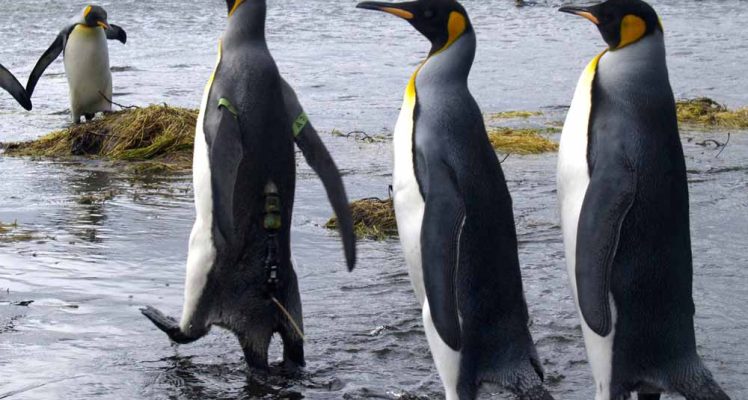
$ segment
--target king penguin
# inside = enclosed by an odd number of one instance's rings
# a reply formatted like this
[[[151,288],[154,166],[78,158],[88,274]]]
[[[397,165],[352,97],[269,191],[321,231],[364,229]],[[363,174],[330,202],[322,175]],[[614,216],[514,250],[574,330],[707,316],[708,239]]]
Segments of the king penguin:
[[[356,254],[352,219],[342,179],[336,166],[301,106],[293,90],[281,76],[268,48],[265,37],[266,0],[228,0],[228,26],[219,43],[217,64],[206,86],[196,128],[193,171],[196,219],[190,236],[182,316],[179,322],[152,307],[142,309],[143,314],[176,343],[190,343],[206,335],[213,324],[231,330],[238,339],[249,367],[261,370],[268,369],[268,349],[273,335],[278,332],[283,340],[284,366],[294,369],[304,364],[302,311],[296,274],[291,260],[290,235],[296,176],[294,141],[310,165],[321,178],[340,224],[348,270],[354,269]]]
[[[663,28],[654,9],[641,0],[612,0],[590,7],[562,7],[560,11],[583,16],[597,26],[609,48],[589,62],[580,79],[562,132],[558,169],[558,191],[567,263],[573,293],[581,316],[583,333],[596,386],[596,400],[624,400],[637,390],[639,399],[656,400],[665,392],[678,393],[690,400],[728,400],[697,354],[694,333],[692,286],[693,273],[689,218],[689,196],[685,161],[679,134],[673,93],[669,82]]]
[[[0,87],[10,93],[14,98],[25,110],[32,110],[32,104],[26,90],[12,73],[2,65],[0,65]]]
[[[70,107],[73,123],[80,123],[81,116],[85,116],[87,120],[91,120],[97,112],[111,112],[112,84],[107,39],[115,39],[125,44],[127,39],[126,33],[121,27],[108,23],[106,11],[100,6],[88,5],[71,23],[61,30],[55,40],[38,61],[29,78],[26,88],[29,97],[32,96],[37,84],[47,67],[63,53],[64,65],[69,87]]]
[[[468,88],[468,78],[476,50],[476,36],[466,10],[455,0],[423,0],[403,3],[363,2],[358,8],[378,10],[403,18],[430,40],[432,46],[427,59],[420,64],[408,83],[394,135],[394,166],[393,181],[394,203],[399,234],[415,293],[422,307],[422,316],[427,339],[448,400],[470,400],[475,399],[482,384],[498,385],[514,393],[521,399],[553,399],[543,386],[543,373],[528,326],[528,312],[523,291],[511,197],[497,156],[489,143],[481,111]]]

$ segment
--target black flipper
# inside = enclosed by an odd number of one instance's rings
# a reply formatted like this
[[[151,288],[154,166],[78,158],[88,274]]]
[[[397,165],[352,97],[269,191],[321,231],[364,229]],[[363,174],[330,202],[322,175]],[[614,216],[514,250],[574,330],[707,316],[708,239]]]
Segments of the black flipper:
[[[294,91],[286,81],[282,80],[284,99],[289,117],[293,122],[295,141],[310,166],[320,178],[325,188],[330,202],[338,220],[338,224],[344,247],[347,265],[350,272],[354,269],[356,261],[356,239],[354,231],[353,221],[348,200],[342,178],[337,167],[321,139],[304,112]]]
[[[612,331],[612,320],[609,297],[610,279],[613,262],[617,251],[621,228],[625,218],[633,203],[636,191],[636,175],[631,164],[622,160],[618,162],[608,161],[594,170],[581,210],[577,235],[576,266],[577,291],[580,309],[586,323],[597,335],[606,336]]]
[[[23,108],[29,111],[32,109],[32,104],[30,98],[25,89],[12,73],[0,64],[0,87],[10,93]]]
[[[41,57],[38,61],[29,77],[26,87],[26,91],[30,99],[39,80],[49,65],[58,58],[63,51],[64,50],[68,35],[74,26],[65,29],[60,32],[54,41]]]
[[[107,39],[112,40],[119,40],[122,44],[126,44],[127,40],[127,35],[124,29],[117,25],[109,24],[110,28],[105,30]]]
[[[466,222],[463,200],[450,167],[445,163],[439,161],[428,165],[428,178],[429,182],[421,233],[422,264],[425,288],[433,322],[439,335],[448,346],[456,351],[461,349],[461,330],[458,311],[456,285],[456,276],[459,260],[459,243],[463,227]]]
[[[200,337],[189,337],[182,332],[178,323],[175,319],[164,314],[160,311],[150,306],[140,309],[141,313],[149,319],[154,325],[167,334],[172,341],[181,344],[187,344],[196,341]]]
[[[643,393],[639,392],[638,395],[637,399],[640,400],[660,400],[661,394],[645,393]]]
[[[243,158],[243,149],[237,112],[228,98],[219,98],[218,104],[213,105],[217,108],[211,113],[219,113],[217,117],[208,116],[204,127],[206,136],[213,138],[209,156],[212,176],[220,179],[221,184],[215,184],[215,178],[213,185],[214,200],[219,208],[226,211],[215,214],[218,229],[223,236],[224,240],[228,241],[233,235],[234,226],[233,215],[234,205],[234,192],[241,162]]]

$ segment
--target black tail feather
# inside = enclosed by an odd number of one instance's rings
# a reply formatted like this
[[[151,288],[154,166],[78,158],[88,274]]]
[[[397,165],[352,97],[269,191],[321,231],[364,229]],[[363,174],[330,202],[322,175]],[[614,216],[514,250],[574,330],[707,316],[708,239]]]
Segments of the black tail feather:
[[[199,339],[201,337],[192,337],[185,334],[181,329],[177,320],[164,314],[159,310],[150,306],[140,309],[141,313],[149,319],[157,327],[168,335],[171,340],[179,344],[186,344],[191,343]]]
[[[720,387],[714,379],[711,373],[703,364],[699,359],[687,367],[682,369],[676,377],[674,384],[674,389],[688,400],[730,400],[730,398]]]

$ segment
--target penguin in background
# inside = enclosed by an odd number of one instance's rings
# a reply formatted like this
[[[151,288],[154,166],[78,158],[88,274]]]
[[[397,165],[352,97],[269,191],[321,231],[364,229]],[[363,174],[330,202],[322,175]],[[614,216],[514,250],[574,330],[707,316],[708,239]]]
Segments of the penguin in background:
[[[677,393],[690,400],[728,400],[697,354],[694,332],[692,286],[693,273],[689,216],[689,197],[685,160],[679,134],[674,97],[669,81],[663,28],[654,9],[641,0],[611,0],[591,7],[564,6],[560,11],[584,17],[597,26],[609,48],[591,61],[580,78],[561,136],[558,170],[558,191],[568,270],[572,289],[581,318],[586,347],[596,386],[596,400],[624,400],[637,391],[639,399],[656,400],[664,393]]]
[[[91,121],[97,112],[111,112],[112,82],[107,39],[117,40],[124,44],[127,40],[127,34],[121,27],[108,23],[106,11],[100,6],[88,5],[69,25],[62,29],[54,41],[37,62],[26,85],[26,91],[31,98],[39,80],[49,65],[63,52],[64,66],[69,86],[70,106],[73,123],[80,123],[81,116],[85,116],[87,121]]]
[[[429,345],[448,400],[475,400],[482,385],[498,385],[525,400],[553,399],[543,386],[543,371],[528,326],[529,317],[523,291],[511,197],[497,156],[489,142],[481,111],[468,88],[468,78],[476,50],[476,37],[466,10],[455,0],[422,0],[402,3],[362,2],[358,8],[382,11],[405,19],[431,42],[431,51],[412,76],[405,91],[403,106],[394,132],[394,154],[393,191],[398,231],[416,296],[422,307],[424,327]]]
[[[151,307],[141,309],[142,313],[175,342],[183,344],[193,342],[206,335],[214,324],[231,331],[238,339],[249,367],[261,370],[268,369],[268,350],[273,334],[279,333],[283,342],[284,366],[293,369],[304,365],[302,310],[297,280],[291,259],[290,236],[296,176],[295,143],[323,182],[334,210],[341,222],[340,228],[348,269],[354,269],[356,253],[352,218],[341,176],[331,157],[301,106],[292,88],[282,78],[267,46],[265,35],[266,4],[264,0],[228,0],[228,26],[219,43],[217,64],[205,90],[196,130],[193,173],[196,211],[196,220],[190,237],[182,318],[178,321]]]
[[[25,89],[22,85],[12,73],[2,65],[0,65],[0,87],[10,93],[21,106],[29,112],[32,108],[32,104],[28,95]]]

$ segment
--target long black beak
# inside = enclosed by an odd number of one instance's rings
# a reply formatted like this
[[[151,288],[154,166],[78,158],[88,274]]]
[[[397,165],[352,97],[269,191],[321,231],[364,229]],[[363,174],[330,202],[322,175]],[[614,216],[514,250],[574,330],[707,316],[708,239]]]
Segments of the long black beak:
[[[559,8],[559,11],[576,15],[583,17],[589,20],[595,24],[595,25],[599,25],[599,20],[590,7],[568,6]]]
[[[415,18],[413,12],[409,10],[414,4],[416,2],[395,3],[377,2],[367,1],[357,4],[357,8],[374,10],[386,12],[407,20],[411,20]]]

